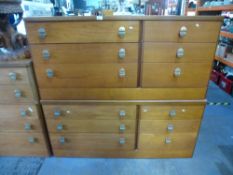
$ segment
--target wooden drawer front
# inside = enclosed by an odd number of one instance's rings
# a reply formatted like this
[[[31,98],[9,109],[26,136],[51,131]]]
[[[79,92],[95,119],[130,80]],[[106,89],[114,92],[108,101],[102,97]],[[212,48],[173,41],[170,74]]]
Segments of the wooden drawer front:
[[[138,59],[138,43],[110,43],[106,44],[96,43],[91,43],[89,44],[51,44],[35,45],[31,45],[31,49],[33,56],[33,60],[35,64],[85,64],[112,63],[137,63]]]
[[[93,105],[89,104],[91,105],[43,105],[44,114],[47,119],[55,119],[56,121],[71,120],[122,120],[135,120],[136,118],[136,106],[134,105],[127,105],[129,106],[123,105]]]
[[[13,119],[17,121],[21,119],[38,119],[38,114],[37,107],[34,105],[0,105],[0,121],[3,117],[3,119],[9,119],[9,120]]]
[[[97,21],[85,22],[81,22],[53,22],[27,23],[26,27],[28,32],[29,42],[32,43],[79,43],[100,42],[138,42],[139,38],[139,21],[103,21],[99,22]],[[125,35],[121,37],[118,33],[120,27],[125,27]],[[42,33],[42,39],[39,38],[39,29]],[[43,40],[43,36],[45,36],[44,38]]]
[[[42,127],[38,119],[34,118],[26,119],[20,118],[16,120],[17,119],[13,119],[9,118],[10,119],[4,118],[0,118],[0,132],[33,132],[37,132],[42,130]]]
[[[55,134],[51,134],[50,136],[52,147],[56,156],[56,150],[73,150],[94,151],[108,151],[133,150],[135,145],[135,135],[133,134],[126,134],[122,135],[116,134],[67,134],[63,135]],[[124,140],[125,142],[124,144],[119,142],[121,141],[119,140]]]
[[[0,85],[8,85],[25,84],[29,84],[29,80],[27,70],[26,68],[0,68]]]
[[[217,41],[221,24],[221,22],[213,22],[187,21],[147,21],[145,22],[144,23],[144,41],[169,42],[211,42],[215,43]],[[180,37],[180,33],[182,26],[186,27],[187,31],[186,35],[182,37]]]
[[[180,152],[178,151],[190,150],[190,152],[192,152],[194,148],[196,141],[197,133],[191,133],[187,134],[175,134],[171,136],[162,135],[146,134],[140,134],[139,143],[139,150],[144,151],[148,151],[157,152],[157,151],[164,152],[169,151]],[[172,152],[171,152],[171,156],[172,154]],[[170,140],[170,144],[169,142]]]
[[[186,104],[188,105],[142,105],[140,109],[140,114],[141,120],[184,120],[201,119],[204,109],[205,105],[204,104],[196,105],[190,105]]]
[[[176,64],[164,63],[144,63],[143,65],[142,82],[142,87],[159,87],[163,88],[170,87],[184,87],[188,88],[195,87],[195,88],[199,87],[206,87],[208,82],[210,70],[210,64],[204,63],[186,63],[188,64],[180,63]],[[178,70],[182,73],[179,75],[175,75]]]
[[[31,155],[31,156],[35,155],[40,156],[44,156],[48,155],[48,153],[43,135],[41,134],[43,133],[0,133],[0,149],[1,147],[0,155],[23,155],[23,156],[27,155]],[[36,141],[34,143],[30,143],[29,141],[34,142],[32,141]]]
[[[172,121],[168,120],[141,120],[140,125],[140,133],[144,133],[163,134],[171,134],[176,133],[174,134],[180,133],[184,133],[197,132],[199,128],[200,124],[200,120],[176,120]]]
[[[66,64],[65,66],[60,64],[59,65],[37,66],[36,69],[37,78],[39,83],[39,88],[66,88],[83,87],[87,88],[102,87],[136,87],[137,83],[137,66],[136,62],[131,64],[75,64]],[[50,78],[47,77],[47,70],[52,70],[54,73],[54,77]]]
[[[70,121],[66,120],[62,121],[56,121],[52,119],[46,119],[49,132],[56,133],[105,133],[135,133],[135,129],[136,121],[134,120],[126,120],[122,121],[114,120],[74,120]]]
[[[164,63],[168,62],[179,63],[193,63],[198,62],[196,63],[205,62],[212,62],[215,51],[216,45],[215,43],[163,43],[154,43],[146,42],[148,43],[144,43],[144,49],[143,62],[159,62]]]
[[[28,85],[18,85],[14,87],[9,85],[4,85],[0,86],[0,93],[1,99],[0,97],[0,102],[5,103],[12,103],[29,102],[34,102],[34,96],[31,87]]]

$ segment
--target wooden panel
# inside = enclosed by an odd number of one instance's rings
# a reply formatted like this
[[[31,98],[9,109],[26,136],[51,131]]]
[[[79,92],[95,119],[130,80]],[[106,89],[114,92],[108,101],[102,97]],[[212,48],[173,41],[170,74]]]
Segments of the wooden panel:
[[[162,135],[146,134],[140,134],[139,143],[139,150],[143,151],[160,152],[165,152],[169,151],[171,152],[175,152],[183,150],[189,150],[191,154],[192,153],[195,146],[196,139],[197,135],[197,133],[191,133],[187,134],[175,134],[171,136]],[[166,144],[165,142],[165,138],[168,137],[171,139],[171,143],[170,144]]]
[[[34,98],[32,90],[28,85],[18,85],[14,87],[9,85],[3,85],[1,86],[0,87],[0,94],[1,98],[0,99],[0,103],[12,103],[31,102],[29,103],[34,102]],[[22,93],[22,97],[16,98],[15,95],[15,90],[20,90]]]
[[[29,84],[29,82],[27,70],[26,68],[1,68],[0,71],[0,85],[7,85],[24,84]],[[10,75],[11,73],[15,73],[16,77],[16,80],[12,80],[10,79]]]
[[[95,105],[90,104],[86,105],[43,105],[43,110],[46,118],[50,119],[54,119],[54,111],[58,111],[62,114],[58,117],[55,119],[59,121],[64,120],[104,120],[118,120],[116,119],[125,120],[130,120],[128,119],[135,120],[136,118],[136,105],[131,106],[131,105],[125,106],[127,105]],[[122,117],[120,115],[120,111],[124,111],[126,116]]]
[[[164,62],[183,63],[194,63],[209,62],[209,63],[213,61],[213,57],[215,52],[216,44],[214,43],[161,43],[154,43],[146,42],[148,43],[144,43],[144,51],[143,62],[161,62],[166,63]],[[179,48],[183,48],[184,50],[184,56],[180,58],[178,58],[176,53]]]
[[[136,121],[134,120],[126,120],[122,121],[116,120],[67,120],[57,121],[52,119],[48,119],[46,120],[49,132],[56,133],[70,133],[74,132],[85,133],[135,133],[135,129]],[[120,131],[120,124],[124,124],[125,126],[125,131],[123,132]],[[63,128],[61,131],[57,131],[57,126],[58,124],[62,124]]]
[[[0,121],[2,117],[3,118],[10,119],[15,119],[16,121],[22,118],[29,118],[29,119],[33,118],[38,118],[38,113],[37,109],[35,105],[5,105],[1,104],[0,107]],[[26,116],[24,117],[22,117],[20,113],[25,111],[26,112]]]
[[[195,87],[206,87],[209,79],[210,68],[211,70],[210,64],[204,63],[186,63],[188,64],[180,63],[175,64],[167,63],[144,63],[143,65],[142,82],[142,87],[172,87],[170,88],[179,87],[190,87],[188,88]],[[181,74],[178,78],[174,76],[174,71],[177,67],[181,69]]]
[[[180,105],[175,104],[173,105],[142,105],[140,109],[140,114],[141,120],[185,120],[196,119],[200,119],[202,118],[202,114],[205,106],[204,104],[194,105],[190,105],[187,103],[188,104]],[[170,115],[169,115],[171,111],[175,111],[176,115],[171,117]]]
[[[206,88],[119,88],[87,88],[56,88],[58,89],[50,88],[46,88],[44,89],[40,89],[41,100],[98,100],[126,100],[124,99],[131,100],[155,100],[153,99],[160,100],[185,100],[185,99],[189,100],[193,100],[204,99],[205,97]]]
[[[89,44],[51,44],[35,45],[31,45],[31,49],[33,56],[33,60],[35,64],[84,64],[88,63],[88,64],[111,63],[137,63],[138,59],[138,43],[110,43],[106,44],[98,43],[91,43]],[[119,58],[118,53],[121,48],[125,48],[125,58]],[[48,50],[50,55],[48,60],[44,59],[42,54],[44,50]]]
[[[135,142],[135,138],[134,134],[126,134],[122,135],[116,134],[68,134],[62,135],[65,139],[65,143],[60,145],[59,140],[59,139],[61,135],[58,134],[52,134],[50,135],[52,146],[55,154],[56,156],[56,151],[61,150],[74,150],[91,151],[122,151],[133,150],[134,148]],[[125,144],[123,145],[120,144],[119,141],[120,138],[125,138]]]
[[[42,134],[40,133],[0,133],[0,148],[1,146],[0,152],[0,156],[5,155],[9,156],[10,155],[31,156],[46,156],[48,155],[48,151],[46,147],[44,138]],[[32,144],[28,142],[28,138],[31,137],[37,138],[36,139],[36,143]]]
[[[28,34],[29,42],[32,43],[78,43],[99,42],[138,42],[139,38],[139,21],[100,21],[80,22],[82,21],[76,22],[67,22],[63,21],[61,22],[47,22],[31,23],[27,23],[26,26]],[[45,39],[39,39],[38,34],[38,29],[42,27],[46,30],[46,35]],[[118,30],[120,26],[124,26],[126,31],[125,37],[121,38],[118,34]]]
[[[61,64],[56,65],[40,66],[36,66],[36,73],[39,87],[46,88],[64,88],[85,87],[89,88],[98,87],[136,87],[137,83],[137,64],[135,63],[129,64],[72,64],[66,64],[65,66]],[[46,69],[52,69],[54,72],[54,78],[48,78],[46,74]],[[124,77],[119,77],[119,71],[121,68],[125,68],[126,76]]]
[[[174,121],[166,120],[141,120],[140,125],[140,133],[144,133],[163,134],[171,134],[184,133],[197,132],[199,128],[200,124],[200,120],[172,120]],[[173,125],[174,128],[173,131],[168,132],[168,125]]]
[[[217,22],[185,21],[145,21],[144,24],[144,34],[145,38],[144,39],[145,41],[168,42],[211,42],[215,43],[217,41],[221,24],[221,22]],[[187,35],[183,37],[184,38],[179,37],[179,33],[180,29],[184,25],[187,29]]]

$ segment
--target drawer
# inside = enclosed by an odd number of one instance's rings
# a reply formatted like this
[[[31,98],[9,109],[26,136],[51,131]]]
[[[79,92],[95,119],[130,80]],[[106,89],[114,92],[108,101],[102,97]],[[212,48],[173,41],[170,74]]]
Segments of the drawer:
[[[83,87],[87,88],[104,87],[115,87],[113,88],[122,87],[136,87],[137,83],[137,63],[131,63],[129,64],[71,64],[61,65],[63,64],[41,66],[41,65],[36,67],[36,72],[38,83],[40,88],[68,88]]]
[[[24,84],[30,84],[29,81],[28,75],[27,68],[0,68],[0,85],[7,85]]]
[[[116,151],[133,150],[135,146],[135,135],[133,134],[126,134],[122,135],[116,134],[67,134],[63,135],[55,134],[51,134],[50,137],[53,150],[56,156],[56,151],[59,150],[72,150],[93,151]]]
[[[105,42],[138,42],[139,38],[139,22],[137,21],[82,21],[74,22],[60,21],[58,22],[45,22],[29,23],[31,22],[26,23],[26,26],[28,34],[29,42],[32,43],[74,43]]]
[[[219,32],[221,24],[221,22],[217,22],[197,21],[145,21],[144,24],[144,41],[166,42],[204,42],[202,43],[210,42],[215,43],[218,39]]]
[[[33,60],[35,64],[87,64],[110,63],[138,63],[138,44],[136,43],[98,43],[90,43],[88,44],[45,44],[31,45],[31,49],[33,56]]]
[[[3,117],[3,119],[9,119],[9,120],[13,119],[18,121],[19,120],[22,118],[23,119],[38,119],[38,115],[37,106],[35,105],[23,105],[25,104],[19,105],[2,105],[1,103],[0,108],[0,121]]]
[[[185,133],[198,132],[201,121],[199,120],[172,120],[174,121],[166,120],[141,120],[140,125],[140,133],[144,133],[159,134],[170,134]]]
[[[42,127],[40,123],[39,119],[35,118],[20,118],[16,119],[8,118],[0,118],[0,132],[38,132],[42,130]]]
[[[164,152],[165,155],[167,151],[171,153],[171,156],[173,152],[182,152],[186,150],[190,150],[192,153],[195,146],[197,135],[197,133],[190,133],[188,134],[175,134],[171,136],[162,135],[146,134],[140,134],[139,141],[139,150],[143,151],[160,152]]]
[[[33,103],[36,98],[36,97],[32,91],[31,87],[28,85],[19,85],[15,86],[7,85],[1,85],[0,88],[0,94],[1,98],[0,99],[0,103],[25,103]]]
[[[57,121],[52,119],[48,119],[46,120],[49,132],[54,133],[135,133],[135,129],[136,121],[134,120],[126,120],[122,121],[116,120],[68,120]]]
[[[145,63],[143,64],[142,73],[142,87],[159,87],[164,88],[173,87],[184,87],[189,88],[193,87],[195,88],[206,87],[209,79],[210,69],[211,69],[211,65],[206,63],[176,63],[178,64],[170,63]]]
[[[207,62],[209,63],[213,61],[213,57],[215,52],[216,44],[214,43],[162,43],[145,42],[147,43],[144,43],[144,47],[143,62],[150,63],[150,62],[167,63],[200,63]]]
[[[140,108],[140,116],[141,120],[184,120],[201,119],[204,109],[205,105],[204,104],[196,105],[191,105],[185,104],[187,105],[142,105]]]
[[[119,120],[135,120],[136,118],[136,105],[94,105],[90,104],[88,105],[43,105],[43,110],[46,118],[49,119],[53,119],[61,121],[66,120]]]
[[[47,156],[48,154],[48,152],[44,138],[42,134],[43,133],[0,133],[0,145],[1,149],[0,154],[1,156],[5,155],[10,156],[8,155],[26,156]]]

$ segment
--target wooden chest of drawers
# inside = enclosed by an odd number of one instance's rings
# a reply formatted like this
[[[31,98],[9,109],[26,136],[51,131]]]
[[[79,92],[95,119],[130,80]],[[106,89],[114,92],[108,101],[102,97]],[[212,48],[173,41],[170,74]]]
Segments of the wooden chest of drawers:
[[[49,18],[26,18],[26,26],[33,56],[33,61],[42,104],[49,133],[53,151],[56,156],[115,157],[192,157],[205,105],[205,95],[211,66],[222,18],[218,17],[105,17],[100,22],[93,17],[51,17]]]

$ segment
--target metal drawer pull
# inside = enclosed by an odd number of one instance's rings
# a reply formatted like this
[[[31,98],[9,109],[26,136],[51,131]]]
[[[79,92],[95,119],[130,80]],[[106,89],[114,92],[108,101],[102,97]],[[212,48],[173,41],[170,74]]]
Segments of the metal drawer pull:
[[[187,32],[188,30],[186,26],[182,26],[180,29],[179,34],[180,37],[182,38],[187,35]]]
[[[167,129],[168,132],[173,132],[174,128],[174,125],[172,124],[168,124]]]
[[[172,141],[170,137],[166,137],[165,140],[165,144],[170,144]]]
[[[126,72],[124,68],[120,68],[119,72],[119,76],[120,78],[124,78],[126,76]]]
[[[27,115],[27,111],[22,108],[20,110],[20,116],[22,117],[26,117]]]
[[[120,110],[119,115],[122,119],[123,118],[127,115],[126,114],[125,110]]]
[[[65,137],[60,137],[59,140],[60,144],[65,144],[66,141]]]
[[[62,131],[64,129],[62,124],[60,123],[58,124],[57,125],[57,131]]]
[[[177,48],[176,57],[178,58],[182,58],[184,55],[184,49],[183,48],[179,48],[178,50]]]
[[[45,49],[45,50],[42,51],[42,55],[44,59],[44,60],[48,60],[50,57],[50,52],[49,51]]]
[[[10,72],[8,75],[10,79],[10,80],[15,81],[17,80],[17,73],[13,72]]]
[[[119,128],[120,132],[124,132],[126,129],[126,128],[125,124],[120,124]]]
[[[125,138],[120,138],[119,140],[119,144],[122,145],[124,145],[126,142]]]
[[[120,59],[121,59],[125,58],[126,54],[126,50],[124,48],[120,48],[118,52],[118,55]]]
[[[48,79],[49,78],[53,78],[54,76],[54,71],[51,69],[47,69],[46,71]]]
[[[124,26],[120,26],[122,27],[119,27],[118,32],[118,34],[120,38],[124,38],[126,34],[126,30]]]
[[[47,35],[46,32],[45,28],[42,27],[38,29],[38,34],[40,39],[44,39],[46,36]]]
[[[181,71],[182,73],[181,68],[175,68],[174,73],[175,78],[176,77],[180,77],[181,75]]]
[[[31,136],[32,137],[28,137],[28,142],[32,144],[34,144],[36,142],[36,138]]]
[[[169,113],[170,118],[171,117],[175,117],[176,115],[176,110],[171,110]]]
[[[55,110],[54,113],[54,117],[57,118],[61,116],[61,111],[59,110]]]
[[[24,128],[27,132],[28,131],[32,129],[31,124],[29,123],[25,123]]]
[[[15,90],[14,91],[15,97],[18,98],[22,97],[22,91],[18,89],[17,89]]]

